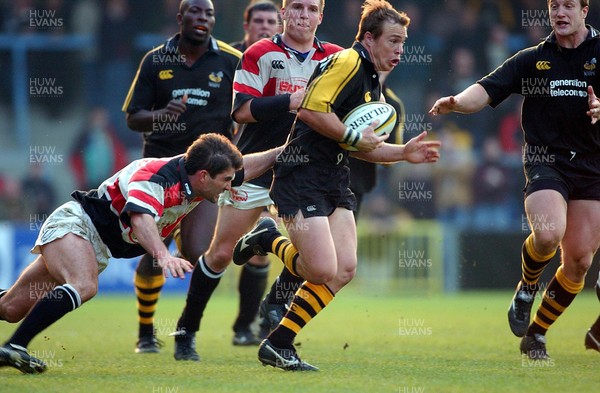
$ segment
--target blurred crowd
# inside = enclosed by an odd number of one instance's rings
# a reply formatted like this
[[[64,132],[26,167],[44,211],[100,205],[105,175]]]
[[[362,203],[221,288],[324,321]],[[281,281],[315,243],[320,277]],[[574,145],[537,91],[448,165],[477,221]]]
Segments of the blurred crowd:
[[[540,42],[550,31],[545,0],[466,0],[391,1],[392,5],[410,15],[411,22],[401,63],[386,82],[402,100],[405,108],[404,141],[425,130],[443,141],[442,160],[433,166],[398,165],[380,168],[378,187],[367,197],[362,214],[375,219],[388,220],[392,217],[403,216],[419,219],[437,219],[456,226],[498,230],[520,229],[522,221],[521,192],[524,182],[520,161],[522,140],[519,119],[521,97],[512,97],[494,111],[487,109],[470,116],[454,115],[434,118],[426,114],[436,98],[459,92],[492,70],[517,51]],[[65,82],[65,93],[60,100],[37,100],[31,104],[43,107],[49,117],[58,118],[83,101],[80,130],[76,140],[68,141],[70,154],[67,160],[79,188],[92,187],[126,162],[127,151],[138,150],[141,145],[139,134],[127,129],[121,107],[143,53],[162,42],[178,30],[175,18],[180,0],[0,0],[0,33],[3,37],[46,35],[56,36],[83,35],[91,38],[91,44],[78,51],[31,51],[28,55],[30,78],[51,76]],[[14,179],[7,173],[0,173],[0,220],[28,220],[33,215],[45,215],[59,204],[42,165],[33,165],[24,179]],[[360,14],[361,0],[326,0],[324,20],[317,32],[318,38],[347,47],[353,43]],[[214,0],[217,20],[214,36],[226,42],[242,39],[242,14],[248,0]],[[12,93],[10,78],[1,78],[0,83],[0,105],[10,106]],[[600,6],[592,2],[587,23],[600,27]],[[6,69],[11,62],[8,50],[4,46],[0,51],[0,68]],[[37,18],[46,20],[45,26],[31,22]]]

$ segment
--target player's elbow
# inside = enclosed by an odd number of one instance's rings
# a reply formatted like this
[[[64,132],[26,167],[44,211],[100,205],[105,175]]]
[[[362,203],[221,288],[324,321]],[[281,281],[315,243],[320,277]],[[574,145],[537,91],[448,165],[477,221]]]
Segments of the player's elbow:
[[[141,119],[135,114],[131,114],[127,113],[126,116],[126,123],[129,129],[133,130],[134,131],[143,132],[147,131],[144,129],[143,122],[139,120]]]
[[[234,111],[231,115],[232,118],[236,123],[241,124],[252,123],[256,122],[249,109],[249,108],[244,107],[240,107],[240,108]]]

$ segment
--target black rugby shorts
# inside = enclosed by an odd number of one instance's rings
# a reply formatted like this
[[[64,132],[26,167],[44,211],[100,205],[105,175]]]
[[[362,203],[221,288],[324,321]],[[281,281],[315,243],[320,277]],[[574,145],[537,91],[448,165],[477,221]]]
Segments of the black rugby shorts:
[[[600,200],[600,157],[575,153],[567,151],[558,151],[527,145],[523,155],[524,169],[526,178],[525,197],[536,191],[547,189],[558,191],[566,201],[573,200]]]
[[[349,188],[349,178],[350,172],[348,167],[342,165],[338,166],[326,167],[307,164],[290,167],[283,165],[275,168],[275,177],[269,194],[277,206],[279,217],[294,217],[300,210],[305,218],[320,216],[330,216],[336,208],[345,208],[349,210],[355,210],[356,204],[356,197]]]

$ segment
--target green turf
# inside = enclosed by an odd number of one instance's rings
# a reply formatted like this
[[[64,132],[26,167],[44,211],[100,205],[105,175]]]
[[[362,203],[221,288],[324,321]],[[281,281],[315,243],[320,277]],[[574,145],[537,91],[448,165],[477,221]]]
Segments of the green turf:
[[[595,295],[589,290],[581,294],[547,335],[551,361],[533,363],[521,357],[518,350],[519,340],[510,333],[506,320],[506,310],[511,296],[510,292],[492,293],[483,292],[421,297],[414,295],[370,295],[356,287],[340,294],[329,307],[302,332],[298,339],[301,356],[322,369],[317,373],[292,373],[261,366],[256,359],[256,347],[244,348],[231,346],[231,327],[238,302],[231,290],[218,291],[207,309],[198,341],[202,361],[198,363],[175,362],[173,358],[173,340],[165,335],[174,327],[183,303],[183,296],[162,296],[157,317],[158,333],[167,345],[160,354],[138,355],[133,352],[137,334],[134,294],[119,296],[100,295],[80,309],[64,318],[33,341],[29,348],[48,362],[50,367],[46,374],[33,376],[23,375],[11,368],[0,369],[0,392],[137,392],[160,393],[205,392],[391,392],[399,393],[436,392],[598,392],[600,353],[584,350],[583,339],[586,330],[597,316],[598,305]],[[2,322],[0,326],[0,339],[7,338],[15,326]]]

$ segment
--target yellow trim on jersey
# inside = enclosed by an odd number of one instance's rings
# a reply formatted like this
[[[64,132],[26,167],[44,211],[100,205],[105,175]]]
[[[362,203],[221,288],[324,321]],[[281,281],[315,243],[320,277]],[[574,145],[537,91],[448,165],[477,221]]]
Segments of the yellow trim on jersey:
[[[326,70],[319,75],[310,83],[304,99],[301,105],[302,108],[318,112],[323,112],[328,113],[332,112],[331,103],[335,102],[336,99],[344,87],[350,82],[360,69],[361,61],[359,54],[354,49],[346,49],[334,55]],[[351,68],[350,74],[346,71]]]
[[[216,40],[217,42],[218,47],[220,50],[233,55],[239,58],[243,57],[242,56],[242,52],[238,50],[226,43],[220,40]]]
[[[142,59],[138,68],[136,74],[132,83],[129,89],[124,103],[121,109],[122,112],[126,112],[131,100],[142,66],[146,58],[152,53],[156,51],[161,50],[165,45],[163,44],[147,52]]]
[[[405,109],[403,101],[397,96],[393,90],[386,86],[385,90],[385,94],[399,104],[401,113],[396,115],[399,116],[399,123],[395,130],[395,144],[403,144],[403,134],[405,122]]]
[[[132,98],[134,90],[140,71],[141,66],[137,71],[133,81],[129,89],[124,103],[121,109],[123,111],[121,112],[126,112]]]

